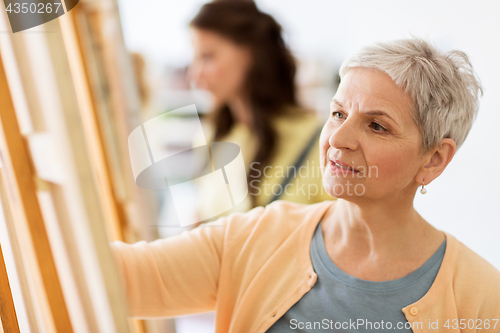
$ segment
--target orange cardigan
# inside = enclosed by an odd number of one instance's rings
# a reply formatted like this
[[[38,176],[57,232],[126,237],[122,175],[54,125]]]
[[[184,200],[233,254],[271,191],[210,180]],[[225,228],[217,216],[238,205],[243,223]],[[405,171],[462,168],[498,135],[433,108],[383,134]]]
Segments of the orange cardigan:
[[[168,317],[216,310],[216,332],[264,332],[308,291],[315,283],[317,276],[313,269],[310,257],[310,245],[315,228],[327,210],[336,201],[328,201],[311,205],[306,205],[281,201],[277,201],[265,207],[258,207],[246,213],[236,213],[172,237],[148,243],[144,241],[133,244],[126,244],[119,241],[110,243],[128,299],[130,316],[139,318]],[[424,297],[402,309],[414,332],[460,332],[460,326],[475,327],[461,332],[474,332],[478,325],[483,328],[479,332],[500,332],[500,321],[493,330],[496,319],[500,319],[500,272],[494,267],[447,232],[447,247],[441,267],[431,288]],[[439,329],[429,329],[429,324],[437,321]],[[484,329],[488,319],[490,329]]]

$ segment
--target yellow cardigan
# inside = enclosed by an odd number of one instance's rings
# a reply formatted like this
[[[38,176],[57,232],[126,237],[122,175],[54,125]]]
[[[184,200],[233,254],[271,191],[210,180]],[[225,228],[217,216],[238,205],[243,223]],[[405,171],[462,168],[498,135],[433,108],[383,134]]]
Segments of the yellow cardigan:
[[[310,245],[315,228],[327,210],[336,201],[328,201],[311,205],[277,201],[265,207],[257,207],[246,213],[235,213],[221,218],[217,225],[212,222],[167,239],[129,244],[118,241],[111,245],[126,292],[131,317],[149,318],[175,316],[216,310],[216,332],[264,332],[314,285],[317,277],[310,260]],[[500,322],[494,330],[495,319],[500,319],[500,272],[490,264],[451,235],[446,233],[447,246],[442,265],[432,286],[424,297],[402,309],[409,323],[422,323],[422,328],[414,328],[413,332],[460,332],[459,326],[472,320],[476,326],[481,319],[483,329],[477,331],[500,332]],[[428,325],[438,320],[439,329],[429,330]],[[490,322],[490,330],[484,329],[486,320]],[[467,328],[461,332],[476,332]],[[448,320],[449,329],[445,327]]]
[[[265,171],[265,176],[258,180],[251,181],[250,186],[260,189],[256,199],[257,206],[266,206],[272,198],[274,193],[278,193],[283,190],[279,200],[284,200],[306,204],[312,204],[326,200],[334,200],[323,188],[319,159],[319,138],[316,139],[302,164],[295,173],[292,168],[298,157],[322,123],[314,113],[306,113],[296,116],[282,116],[275,119],[273,125],[277,133],[277,145],[275,153]],[[256,152],[257,146],[255,136],[246,125],[237,122],[233,127],[230,132],[222,141],[235,143],[240,146],[245,164],[246,174],[249,174],[251,166],[250,164]],[[220,204],[219,195],[209,186],[200,186],[200,190],[205,193],[202,197],[210,199],[200,202],[199,212],[205,212]],[[218,216],[219,217],[236,211],[245,212],[252,208],[249,195],[243,202],[230,211]],[[289,183],[284,189],[281,185],[287,174],[293,176]]]

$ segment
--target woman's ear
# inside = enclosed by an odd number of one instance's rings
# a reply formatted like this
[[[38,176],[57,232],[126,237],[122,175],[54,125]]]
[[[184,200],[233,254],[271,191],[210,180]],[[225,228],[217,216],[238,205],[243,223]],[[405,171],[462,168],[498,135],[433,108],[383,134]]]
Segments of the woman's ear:
[[[433,149],[428,153],[430,154],[425,154],[426,164],[422,168],[421,172],[417,180],[419,184],[423,184],[427,185],[436,178],[444,171],[446,167],[451,161],[456,151],[456,143],[450,138],[443,138],[441,144],[441,146]]]

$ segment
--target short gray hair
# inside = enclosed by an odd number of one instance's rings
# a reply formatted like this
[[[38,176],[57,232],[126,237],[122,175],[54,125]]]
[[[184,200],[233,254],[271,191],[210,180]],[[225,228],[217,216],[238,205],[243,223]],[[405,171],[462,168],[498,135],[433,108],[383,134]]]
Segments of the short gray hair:
[[[420,131],[422,138],[421,147],[422,153],[439,146],[443,138],[450,138],[454,140],[458,149],[462,144],[467,136],[477,115],[479,105],[478,98],[483,92],[479,79],[473,69],[468,57],[465,53],[456,50],[445,53],[439,51],[428,42],[418,38],[411,38],[373,44],[363,48],[345,60],[340,69],[340,77],[344,76],[351,68],[358,67],[370,68],[382,71],[389,75],[397,86],[405,90],[410,96],[413,102],[412,116]]]

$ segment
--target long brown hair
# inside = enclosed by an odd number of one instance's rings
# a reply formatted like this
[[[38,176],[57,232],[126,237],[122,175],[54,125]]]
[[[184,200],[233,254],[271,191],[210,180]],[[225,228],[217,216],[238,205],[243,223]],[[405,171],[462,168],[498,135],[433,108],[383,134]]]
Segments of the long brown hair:
[[[258,142],[258,148],[253,163],[257,162],[258,168],[251,167],[248,177],[248,185],[253,180],[258,179],[259,172],[269,163],[277,145],[277,134],[272,125],[274,119],[278,116],[297,114],[299,109],[294,107],[298,105],[296,97],[295,82],[296,66],[294,58],[283,40],[281,26],[269,15],[260,11],[252,0],[216,0],[202,6],[200,10],[190,23],[192,27],[215,32],[237,44],[250,47],[253,60],[244,84],[244,88],[250,98],[252,116],[252,132],[256,134]],[[235,122],[229,107],[226,103],[209,114],[209,118],[215,129],[214,139],[218,140],[228,134]],[[255,196],[251,195],[252,203],[255,207]],[[254,188],[249,186],[250,195]]]

